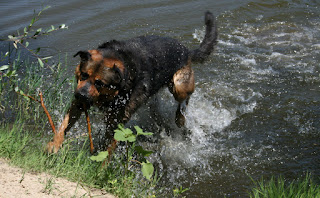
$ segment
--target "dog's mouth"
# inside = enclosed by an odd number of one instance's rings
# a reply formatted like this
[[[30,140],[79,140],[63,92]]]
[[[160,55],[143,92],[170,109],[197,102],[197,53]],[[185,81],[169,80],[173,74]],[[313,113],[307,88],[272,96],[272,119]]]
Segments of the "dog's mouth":
[[[95,89],[92,85],[92,84],[86,81],[81,81],[81,83],[78,83],[78,86],[76,90],[75,91],[74,95],[76,100],[78,104],[82,104],[88,107],[88,108],[94,104],[94,98],[91,93],[93,89],[94,91]]]
[[[92,98],[87,95],[87,94],[79,92],[80,91],[76,91],[75,94],[75,98],[78,104],[82,104],[82,105],[87,107],[85,108],[88,108],[93,105],[94,102]]]

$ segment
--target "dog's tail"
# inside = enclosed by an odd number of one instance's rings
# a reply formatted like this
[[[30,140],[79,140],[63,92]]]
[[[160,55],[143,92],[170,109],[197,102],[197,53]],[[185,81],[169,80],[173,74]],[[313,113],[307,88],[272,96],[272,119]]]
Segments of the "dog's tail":
[[[199,48],[192,51],[191,52],[191,61],[194,62],[198,62],[202,63],[211,53],[214,49],[214,47],[217,43],[218,42],[217,39],[218,35],[217,31],[217,27],[216,23],[215,18],[211,12],[207,11],[205,14],[205,21],[206,29],[205,36],[202,42],[201,43]]]

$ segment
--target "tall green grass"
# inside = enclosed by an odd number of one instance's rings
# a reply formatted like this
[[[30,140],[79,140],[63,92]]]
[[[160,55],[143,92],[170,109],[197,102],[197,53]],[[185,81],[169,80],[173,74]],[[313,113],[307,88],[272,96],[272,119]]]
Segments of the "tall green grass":
[[[262,180],[258,182],[254,182],[255,186],[250,193],[250,197],[253,198],[320,198],[320,185],[314,183],[314,182],[310,174],[306,174],[305,178],[301,179],[291,182],[290,183],[285,181],[281,176],[277,178],[272,177],[269,181],[265,182],[262,178]]]
[[[17,122],[12,125],[5,125],[0,128],[0,157],[5,158],[10,160],[10,163],[28,170],[40,172],[46,172],[57,177],[64,177],[87,186],[99,188],[103,189],[120,197],[130,197],[134,195],[137,197],[150,197],[155,193],[154,189],[155,185],[154,181],[150,182],[138,176],[136,172],[132,171],[124,175],[124,169],[120,158],[114,160],[110,165],[103,168],[101,163],[95,162],[89,159],[90,155],[88,148],[88,144],[86,142],[79,148],[75,148],[73,143],[74,139],[69,139],[64,145],[58,154],[48,154],[43,150],[45,141],[44,143],[42,136],[35,136],[33,131],[26,129],[23,122]]]
[[[23,120],[27,120],[31,123],[38,123],[38,126],[47,121],[44,116],[42,107],[37,103],[16,93],[15,91],[21,92],[39,99],[38,95],[40,90],[43,93],[46,107],[51,112],[54,119],[55,120],[59,119],[61,113],[67,110],[70,103],[73,90],[74,78],[66,74],[71,72],[67,70],[68,63],[66,59],[63,63],[56,64],[50,69],[44,66],[40,66],[38,62],[33,62],[28,59],[24,60],[18,54],[13,60],[7,72],[14,71],[15,75],[8,77],[4,75],[0,75],[0,103],[3,107],[0,112],[0,116],[1,118],[0,123],[6,122],[9,120],[14,121],[16,117],[23,117]]]

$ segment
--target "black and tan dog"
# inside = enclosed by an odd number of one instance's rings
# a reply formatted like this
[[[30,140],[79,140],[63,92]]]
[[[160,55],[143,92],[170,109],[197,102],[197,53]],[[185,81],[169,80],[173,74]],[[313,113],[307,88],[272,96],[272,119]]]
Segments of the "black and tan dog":
[[[188,103],[189,99],[195,88],[193,71],[191,67],[191,63],[198,62],[203,62],[212,52],[217,41],[217,29],[214,17],[210,12],[206,12],[205,16],[206,34],[199,48],[194,50],[189,50],[175,39],[165,37],[153,36],[143,36],[124,41],[119,41],[113,40],[105,43],[98,47],[98,49],[86,51],[80,51],[74,55],[76,56],[80,55],[81,61],[76,70],[76,77],[78,84],[75,93],[75,98],[58,131],[54,136],[53,141],[49,143],[47,147],[49,152],[57,152],[61,146],[64,139],[65,132],[71,128],[84,110],[84,106],[88,108],[92,105],[95,105],[105,112],[107,128],[106,135],[107,139],[112,139],[114,130],[119,123],[126,123],[134,112],[162,87],[166,85],[175,98],[179,103],[176,113],[176,124],[180,127],[184,125],[185,121],[184,112]]]

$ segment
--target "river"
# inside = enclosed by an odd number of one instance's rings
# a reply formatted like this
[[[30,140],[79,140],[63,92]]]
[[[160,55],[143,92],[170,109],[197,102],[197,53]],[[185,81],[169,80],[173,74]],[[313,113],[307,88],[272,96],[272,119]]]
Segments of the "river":
[[[217,18],[219,29],[219,42],[215,51],[206,63],[193,65],[196,77],[196,89],[189,103],[186,127],[182,129],[176,127],[174,121],[176,103],[166,88],[150,100],[149,104],[141,108],[128,125],[138,125],[157,134],[156,140],[142,143],[156,152],[149,159],[156,164],[161,176],[159,185],[162,189],[160,197],[168,197],[174,187],[190,188],[186,193],[186,197],[245,197],[252,186],[251,178],[258,181],[261,177],[268,178],[281,175],[289,182],[310,172],[316,177],[320,176],[320,41],[320,2],[316,0],[245,0],[241,1],[231,0],[205,0],[197,1],[189,0],[163,1],[159,0],[141,1],[101,1],[69,0],[41,1],[17,0],[6,2],[0,2],[0,37],[4,38],[29,24],[34,10],[39,10],[48,4],[52,7],[43,13],[35,27],[49,27],[55,25],[66,24],[69,28],[32,41],[32,45],[42,47],[42,56],[59,56],[67,54],[70,64],[70,75],[73,75],[73,69],[79,60],[71,57],[76,51],[95,48],[103,42],[112,39],[127,39],[138,35],[153,34],[174,37],[190,48],[197,48],[204,33],[203,15],[206,10],[212,11]],[[7,44],[1,41],[0,50],[4,53],[7,49]]]

